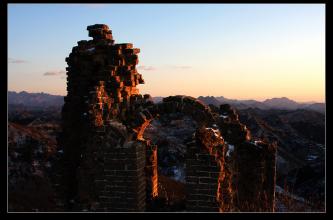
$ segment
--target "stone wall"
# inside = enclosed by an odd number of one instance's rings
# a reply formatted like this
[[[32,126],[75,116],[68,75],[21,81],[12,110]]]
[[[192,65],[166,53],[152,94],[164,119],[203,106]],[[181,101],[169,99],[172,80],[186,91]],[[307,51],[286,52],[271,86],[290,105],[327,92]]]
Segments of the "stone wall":
[[[119,147],[112,147],[104,153],[104,190],[99,191],[100,195],[99,197],[101,205],[101,211],[144,211],[145,209],[146,192],[145,165],[145,153],[146,147],[144,143],[130,141]]]
[[[208,150],[202,146],[202,140],[198,136],[198,132],[197,130],[196,135],[197,138],[193,138],[193,140],[187,144],[186,161],[186,210],[194,212],[219,212],[219,206],[217,198],[218,183],[218,179],[220,172],[220,166],[215,159],[215,157],[209,154]],[[223,149],[223,144],[219,146]]]

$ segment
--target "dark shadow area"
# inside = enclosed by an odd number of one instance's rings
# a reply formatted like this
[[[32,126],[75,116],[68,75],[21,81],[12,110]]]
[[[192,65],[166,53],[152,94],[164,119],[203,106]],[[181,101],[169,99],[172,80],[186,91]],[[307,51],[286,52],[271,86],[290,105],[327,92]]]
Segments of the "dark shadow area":
[[[186,197],[185,192],[185,168],[186,140],[192,137],[197,126],[196,122],[191,118],[180,113],[169,114],[163,115],[159,118],[152,121],[151,123],[146,129],[144,133],[144,137],[151,140],[153,144],[157,145],[158,161],[158,184],[159,196],[151,201],[147,206],[147,211],[171,211],[180,212],[185,211],[185,201]]]

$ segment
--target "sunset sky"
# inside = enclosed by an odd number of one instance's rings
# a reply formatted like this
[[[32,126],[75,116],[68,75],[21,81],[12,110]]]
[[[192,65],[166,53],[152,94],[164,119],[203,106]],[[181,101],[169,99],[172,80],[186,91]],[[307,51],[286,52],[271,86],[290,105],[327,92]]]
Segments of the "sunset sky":
[[[180,94],[194,96],[223,96],[229,98],[262,100],[274,97],[287,97],[300,102],[312,101],[325,102],[325,4],[319,4],[160,4],[92,4],[88,5],[78,4],[8,4],[8,90],[13,91],[44,92],[54,94],[66,95],[66,64],[65,59],[79,40],[89,40],[87,26],[98,23],[107,24],[112,31],[116,43],[133,43],[135,48],[140,48],[138,71],[142,74],[146,84],[138,86],[142,94],[148,93],[154,96],[164,96]]]

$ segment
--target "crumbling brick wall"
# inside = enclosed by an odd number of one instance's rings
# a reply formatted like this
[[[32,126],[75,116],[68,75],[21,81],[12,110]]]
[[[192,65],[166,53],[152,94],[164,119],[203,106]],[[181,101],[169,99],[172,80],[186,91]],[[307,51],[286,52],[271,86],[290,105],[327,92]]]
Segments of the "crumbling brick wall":
[[[209,211],[213,212],[224,211],[232,211],[232,205],[233,193],[231,189],[231,176],[227,167],[225,167],[225,156],[226,146],[218,128],[215,123],[216,119],[209,107],[208,107],[198,100],[194,98],[186,96],[171,96],[163,99],[162,103],[156,104],[151,111],[156,112],[157,108],[158,115],[169,114],[182,114],[190,117],[196,121],[198,128],[192,140],[187,144],[186,155],[186,211]],[[145,126],[140,129],[145,129]]]
[[[188,96],[171,96],[164,99],[162,103],[154,104],[149,95],[140,95],[136,86],[144,81],[136,69],[139,49],[133,48],[133,44],[115,44],[110,29],[105,25],[93,25],[86,28],[93,40],[78,42],[66,60],[68,64],[67,71],[67,94],[62,111],[63,129],[61,140],[64,150],[64,167],[63,180],[66,210],[75,211],[144,211],[148,200],[158,196],[157,147],[143,138],[143,132],[152,120],[162,114],[179,113],[192,117],[198,123],[198,128],[192,141],[187,144],[186,171],[187,211],[218,211],[222,212],[258,210],[263,211],[274,211],[275,162],[276,147],[272,144],[252,142],[249,129],[239,122],[237,113],[227,105],[221,105],[219,110],[213,110],[196,99]],[[249,204],[256,204],[255,208],[249,208]]]

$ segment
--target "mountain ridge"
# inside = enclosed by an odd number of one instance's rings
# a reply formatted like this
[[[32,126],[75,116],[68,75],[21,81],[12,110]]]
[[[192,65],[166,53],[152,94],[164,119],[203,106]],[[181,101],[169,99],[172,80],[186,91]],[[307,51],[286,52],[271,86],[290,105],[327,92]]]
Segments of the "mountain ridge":
[[[210,96],[199,96],[198,99],[208,105],[211,104],[217,106],[224,104],[229,104],[238,109],[257,108],[263,110],[275,109],[288,110],[294,110],[301,109],[310,110],[318,112],[325,114],[325,103],[300,103],[290,99],[286,97],[276,98],[267,99],[261,102],[253,99],[248,100],[244,100],[228,99],[222,96],[218,97]]]
[[[291,110],[302,109],[311,110],[325,114],[325,103],[317,102],[309,102],[303,103],[297,102],[286,97],[274,98],[267,99],[263,101],[258,101],[253,99],[249,99],[241,100],[225,98],[224,96],[200,96],[196,98],[208,105],[211,104],[217,106],[224,104],[229,104],[238,109],[254,108],[258,108],[263,110],[274,109]],[[8,91],[8,105],[20,105],[37,108],[41,107],[43,108],[53,106],[62,106],[64,102],[64,96],[58,95],[54,95],[47,93],[42,92],[38,93],[31,93],[24,91],[18,92],[12,91]],[[161,102],[164,97],[160,96],[151,97],[155,103]]]
[[[64,96],[57,95],[53,95],[46,93],[43,92],[39,93],[30,93],[25,91],[17,92],[12,91],[8,91],[8,105],[22,105],[30,107],[41,107],[58,106],[62,106],[64,102]]]

